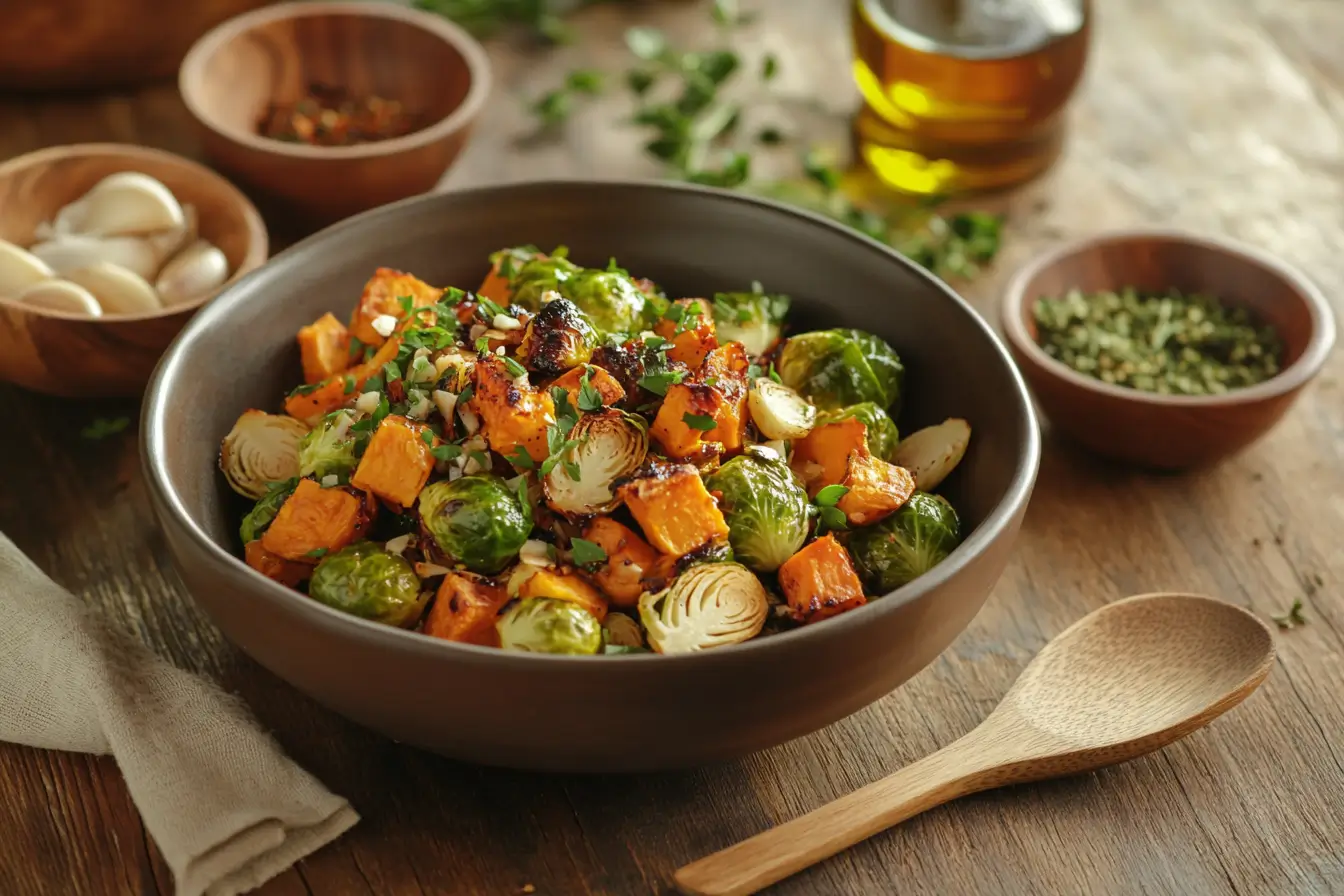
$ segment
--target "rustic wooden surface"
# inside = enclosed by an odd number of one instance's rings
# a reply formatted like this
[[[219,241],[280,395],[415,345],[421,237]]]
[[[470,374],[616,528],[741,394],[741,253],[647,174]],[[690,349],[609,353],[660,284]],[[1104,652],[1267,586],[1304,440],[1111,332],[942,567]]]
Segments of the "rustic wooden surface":
[[[1344,612],[1339,596],[1344,483],[1344,362],[1335,359],[1292,415],[1261,443],[1216,469],[1175,478],[1138,475],[1092,461],[1051,437],[1015,561],[973,625],[943,656],[901,690],[827,730],[738,763],[681,774],[631,778],[568,778],[481,771],[396,746],[322,711],[228,646],[177,586],[149,511],[132,436],[83,443],[78,431],[94,417],[136,413],[134,403],[55,401],[0,387],[9,420],[0,448],[0,527],[52,575],[176,661],[238,690],[298,760],[354,803],[365,819],[352,832],[263,888],[264,894],[515,894],[531,883],[539,894],[666,893],[673,868],[881,776],[966,732],[986,714],[1036,649],[1084,612],[1125,594],[1162,589],[1207,591],[1269,617],[1302,598],[1308,625],[1279,635],[1279,661],[1261,692],[1210,728],[1149,758],[1086,777],[976,796],[926,814],[779,886],[780,894],[957,893],[1253,894],[1344,893]],[[1077,105],[1068,155],[1050,176],[1011,199],[1007,248],[992,272],[965,290],[987,312],[1007,271],[1060,237],[1112,225],[1163,223],[1239,236],[1305,267],[1333,297],[1344,284],[1337,250],[1343,232],[1344,16],[1335,0],[1187,0],[1179,5],[1113,0],[1102,9],[1093,63]],[[0,890],[11,893],[109,894],[172,892],[168,873],[143,831],[112,760],[0,745]],[[633,154],[636,136],[607,126],[626,107],[619,97],[583,108],[564,140],[518,145],[529,124],[519,97],[536,95],[573,64],[620,65],[617,34],[636,19],[659,21],[678,39],[709,34],[699,3],[592,9],[580,17],[585,43],[538,59],[496,46],[497,98],[447,186],[542,176],[651,173]],[[841,143],[852,104],[843,4],[774,0],[743,41],[781,56],[776,104],[812,140]],[[0,156],[80,140],[128,140],[192,154],[195,143],[172,85],[111,97],[0,101]]]

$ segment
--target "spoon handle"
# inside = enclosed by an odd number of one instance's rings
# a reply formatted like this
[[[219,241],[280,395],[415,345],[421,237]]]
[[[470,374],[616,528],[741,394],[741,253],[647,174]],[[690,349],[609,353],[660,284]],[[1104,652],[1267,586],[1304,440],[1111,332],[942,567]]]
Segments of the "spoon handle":
[[[968,736],[894,773],[801,816],[680,868],[673,877],[679,890],[688,896],[745,896],[777,882],[909,818],[958,797],[983,788],[976,783],[986,766],[968,746]]]

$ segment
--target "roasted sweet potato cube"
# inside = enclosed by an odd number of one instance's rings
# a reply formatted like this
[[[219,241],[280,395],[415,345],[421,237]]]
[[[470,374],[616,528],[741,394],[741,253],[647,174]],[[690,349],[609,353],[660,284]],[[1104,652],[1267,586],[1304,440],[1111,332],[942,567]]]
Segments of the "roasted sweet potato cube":
[[[313,323],[300,329],[297,338],[300,349],[302,366],[306,383],[311,384],[327,379],[349,367],[349,334],[345,325],[329,312]]]
[[[794,471],[806,485],[810,496],[814,496],[823,487],[842,483],[847,473],[851,453],[868,454],[866,425],[859,419],[851,417],[814,428],[807,436],[793,443],[793,454],[790,462]]]
[[[440,639],[486,646],[499,647],[499,640],[495,624],[499,611],[510,599],[505,587],[487,578],[470,573],[454,571],[445,576],[423,626],[423,633]]]
[[[325,554],[339,550],[362,536],[368,529],[376,512],[376,504],[365,495],[347,487],[324,488],[313,480],[303,479],[281,507],[274,520],[260,539],[262,547],[270,553],[287,560],[315,563]]]
[[[874,523],[893,513],[905,504],[915,489],[913,477],[906,469],[870,455],[865,451],[850,452],[846,474],[842,484],[850,490],[836,504],[851,526],[862,526]]]
[[[289,587],[295,587],[310,576],[313,568],[310,563],[288,560],[268,551],[259,539],[246,544],[244,548],[245,563],[263,575]]]
[[[378,268],[373,276],[365,285],[360,301],[353,314],[349,329],[351,335],[368,345],[382,345],[386,338],[373,328],[373,321],[383,315],[390,315],[399,319],[405,315],[400,298],[410,296],[413,308],[419,308],[434,304],[444,291],[431,286],[411,275],[390,268]]]
[[[709,494],[695,468],[688,465],[665,467],[651,476],[629,482],[619,488],[618,492],[641,527],[648,542],[663,553],[680,557],[715,539],[726,539],[729,531],[722,513],[713,497]]]
[[[696,425],[717,421],[725,401],[722,394],[715,388],[700,384],[684,383],[670,386],[650,429],[650,434],[661,445],[668,458],[685,459],[703,454],[704,443],[711,441],[708,431]]]
[[[600,621],[605,619],[608,609],[608,601],[596,588],[575,571],[552,568],[542,568],[525,580],[519,587],[518,596],[522,598],[552,598],[569,601],[578,604],[591,613]]]
[[[488,357],[477,362],[472,373],[474,392],[468,407],[480,417],[483,433],[491,449],[508,458],[513,457],[521,446],[536,463],[540,463],[548,457],[547,429],[555,424],[554,404],[548,392],[535,390],[524,382],[521,386],[508,371],[503,360],[497,357]]]
[[[778,581],[795,618],[806,623],[814,623],[866,604],[861,584],[846,550],[832,535],[828,534],[805,546],[786,561],[778,570]]]
[[[614,407],[625,398],[625,392],[618,381],[604,368],[592,365],[581,365],[567,371],[552,382],[549,386],[564,388],[569,394],[569,403],[577,409],[583,376],[588,375],[590,385],[597,391],[605,407]]]
[[[412,506],[426,483],[435,463],[431,450],[439,441],[428,428],[397,415],[385,417],[374,432],[350,481],[353,486],[376,495],[386,501],[404,508]]]
[[[592,520],[583,531],[583,537],[602,548],[608,558],[593,575],[597,584],[616,606],[623,607],[635,606],[644,589],[641,581],[656,564],[660,555],[634,531],[610,517],[600,516]]]
[[[694,382],[711,386],[723,396],[713,416],[717,426],[703,435],[704,440],[721,443],[726,454],[733,455],[742,449],[746,433],[748,392],[746,373],[750,363],[741,343],[731,343],[709,352],[693,378]]]
[[[476,291],[476,295],[482,298],[489,299],[502,306],[507,306],[510,302],[512,291],[509,278],[500,273],[500,265],[497,261],[492,267]]]
[[[400,345],[400,339],[391,339],[384,343],[369,360],[338,374],[323,382],[314,389],[293,393],[285,399],[284,408],[288,415],[314,425],[324,416],[344,406],[353,399],[368,379],[381,371],[384,364],[396,358]]]
[[[667,350],[668,359],[686,364],[691,369],[698,368],[712,350],[718,347],[715,326],[709,303],[702,299],[681,299],[673,303],[673,307],[682,309],[678,320],[665,315],[654,327],[654,332],[672,344]]]

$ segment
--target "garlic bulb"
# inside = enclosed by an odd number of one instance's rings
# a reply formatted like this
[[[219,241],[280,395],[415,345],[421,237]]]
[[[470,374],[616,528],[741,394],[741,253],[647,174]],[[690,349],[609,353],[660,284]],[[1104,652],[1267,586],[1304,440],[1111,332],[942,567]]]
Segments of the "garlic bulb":
[[[125,268],[106,262],[100,262],[91,266],[76,269],[66,273],[66,279],[88,290],[98,301],[104,312],[115,314],[136,314],[151,313],[162,309],[162,304],[153,287],[142,277]]]
[[[29,287],[44,280],[51,278],[54,274],[49,265],[39,258],[10,242],[0,240],[0,296],[14,297]]]
[[[73,270],[89,267],[105,262],[117,265],[147,280],[155,276],[166,257],[158,255],[148,240],[137,237],[111,237],[103,238],[68,233],[34,245],[29,251],[46,264],[59,276]]]
[[[126,171],[108,176],[93,187],[85,196],[61,210],[56,219],[54,227],[57,233],[76,233],[101,236],[140,235],[185,227],[186,221],[183,209],[171,192],[160,181],[138,172]]]
[[[197,240],[173,258],[164,266],[157,279],[155,285],[165,305],[174,305],[197,298],[219,287],[228,279],[229,263],[223,252],[208,241]]]
[[[86,289],[72,282],[55,279],[40,282],[29,287],[17,295],[18,302],[33,307],[98,317],[102,316],[102,309],[95,297]]]

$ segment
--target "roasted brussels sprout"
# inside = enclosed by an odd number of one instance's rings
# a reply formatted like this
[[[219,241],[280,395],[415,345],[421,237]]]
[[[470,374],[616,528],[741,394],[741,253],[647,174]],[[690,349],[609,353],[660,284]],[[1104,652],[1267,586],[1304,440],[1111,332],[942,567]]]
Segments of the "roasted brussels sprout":
[[[614,492],[614,482],[634,473],[644,461],[649,445],[647,426],[642,419],[616,409],[609,409],[602,412],[584,415],[567,437],[578,442],[544,478],[544,488],[550,507],[567,517],[576,518],[610,511],[620,503]]]
[[[352,615],[394,626],[408,627],[418,622],[427,601],[428,593],[422,594],[420,581],[407,560],[371,542],[358,542],[322,558],[314,570],[309,585],[309,595],[319,602]]]
[[[640,648],[644,646],[643,634],[638,624],[632,617],[620,612],[610,612],[603,622],[603,642],[607,647],[616,646],[626,648]]]
[[[958,545],[961,539],[960,524],[955,510],[943,497],[917,491],[901,509],[876,524],[857,530],[852,534],[848,546],[856,570],[870,595],[884,595],[913,580],[938,564]]]
[[[787,295],[766,293],[758,288],[750,292],[717,293],[713,301],[713,314],[720,343],[740,341],[752,357],[764,355],[780,337],[782,324],[792,301]]]
[[[229,484],[236,492],[252,499],[261,499],[266,495],[272,483],[289,479],[299,474],[299,444],[309,431],[306,425],[290,416],[269,414],[259,410],[248,410],[241,415],[221,443],[219,465]]]
[[[535,312],[541,310],[543,294],[554,291],[565,295],[564,285],[583,270],[561,254],[553,254],[547,258],[534,258],[512,268],[512,275],[509,279],[512,285],[512,302],[529,311]]]
[[[809,399],[821,410],[830,410],[870,401],[885,410],[891,410],[899,401],[904,368],[896,352],[882,338],[858,329],[832,329],[801,334],[790,338],[781,352],[777,366],[782,381]]]
[[[966,452],[971,434],[970,425],[964,419],[950,418],[942,423],[919,430],[900,442],[894,453],[893,462],[908,469],[914,478],[917,487],[924,491],[933,491],[960,462]]]
[[[349,412],[342,410],[330,415],[304,437],[299,445],[299,468],[301,476],[311,476],[320,480],[329,475],[335,475],[343,481],[347,479],[358,463],[355,453],[355,439],[350,429],[354,419]]]
[[[885,460],[890,459],[899,441],[899,432],[896,425],[886,411],[873,402],[864,402],[842,409],[834,410],[818,415],[817,426],[834,423],[851,418],[857,419],[865,424],[868,450],[874,456]]]
[[[817,413],[815,408],[794,390],[766,377],[761,377],[754,382],[748,397],[749,410],[753,421],[762,435],[771,440],[797,439],[805,437],[811,430],[816,422]]]
[[[555,299],[544,304],[529,322],[519,348],[519,355],[525,366],[543,377],[553,378],[589,360],[597,340],[597,333],[585,317],[572,302],[565,299]]]
[[[728,461],[706,479],[706,488],[721,495],[719,503],[730,530],[729,538],[734,555],[738,561],[759,572],[773,572],[803,546],[809,531],[809,503],[806,491],[783,460],[756,447],[749,447],[743,454]]]
[[[296,477],[277,484],[260,499],[244,517],[240,525],[240,538],[245,545],[259,538],[275,518],[280,508],[299,483]]]
[[[530,509],[500,477],[490,474],[476,474],[450,481],[443,480],[429,484],[419,495],[419,510],[422,529],[447,559],[462,564],[475,573],[497,574],[518,554],[533,527]]]
[[[612,333],[627,333],[639,330],[643,321],[643,314],[648,298],[628,275],[623,272],[593,269],[584,269],[560,285],[559,291],[563,297],[573,302],[599,330]]]
[[[651,647],[661,654],[686,653],[746,641],[760,633],[770,606],[764,587],[754,574],[744,566],[733,562],[697,564],[678,576],[669,588],[657,593],[645,593],[639,600],[639,613]]]
[[[502,649],[541,653],[590,655],[599,652],[603,643],[602,628],[596,617],[579,605],[569,601],[551,598],[529,598],[517,602],[507,609],[496,623]]]

